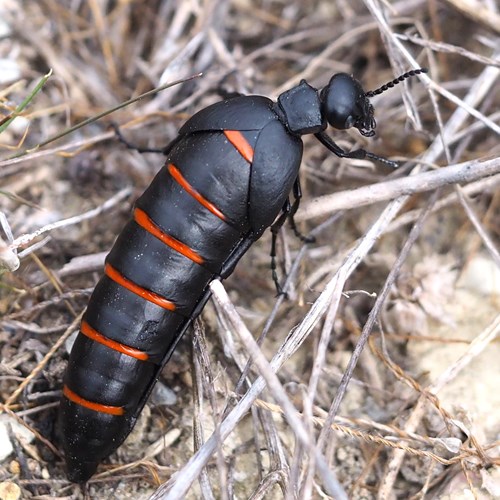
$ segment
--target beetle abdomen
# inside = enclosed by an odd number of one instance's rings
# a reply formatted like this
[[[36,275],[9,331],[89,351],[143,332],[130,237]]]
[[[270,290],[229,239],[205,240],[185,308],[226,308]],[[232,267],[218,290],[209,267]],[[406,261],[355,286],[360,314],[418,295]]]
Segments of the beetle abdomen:
[[[249,233],[248,202],[253,153],[258,131],[245,132],[225,131],[192,134],[177,142],[168,157],[165,165],[142,196],[137,200],[133,218],[122,231],[106,260],[105,275],[98,284],[91,298],[69,361],[61,407],[61,423],[70,480],[83,483],[93,474],[98,463],[118,447],[131,430],[150,390],[186,322],[190,319],[210,280],[217,276],[231,253]]]

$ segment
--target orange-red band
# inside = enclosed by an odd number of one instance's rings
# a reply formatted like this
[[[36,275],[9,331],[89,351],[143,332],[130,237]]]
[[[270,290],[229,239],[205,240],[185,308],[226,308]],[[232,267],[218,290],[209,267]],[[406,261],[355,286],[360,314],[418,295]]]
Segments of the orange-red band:
[[[224,130],[224,134],[229,141],[237,150],[243,157],[246,160],[251,164],[253,160],[254,151],[252,147],[241,132],[236,130]]]
[[[89,338],[110,348],[116,351],[142,361],[148,361],[149,355],[144,352],[126,345],[108,338],[103,335],[90,326],[84,319],[81,323],[80,330],[83,334]]]
[[[124,415],[124,408],[117,406],[105,405],[90,401],[83,398],[68,388],[67,385],[64,385],[63,392],[64,396],[72,402],[89,409],[98,412],[118,416]]]
[[[114,268],[109,264],[105,264],[105,274],[111,279],[128,290],[143,298],[148,301],[168,310],[174,311],[176,307],[174,303],[163,297],[140,286],[126,278],[122,275]]]
[[[206,199],[195,189],[191,186],[187,180],[183,177],[181,173],[176,166],[170,163],[167,168],[170,174],[180,186],[201,204],[211,212],[222,220],[226,222],[226,217],[216,206]]]
[[[134,213],[134,219],[143,228],[168,246],[180,253],[197,264],[201,264],[205,261],[201,256],[187,245],[163,232],[144,211],[138,208],[135,208]]]

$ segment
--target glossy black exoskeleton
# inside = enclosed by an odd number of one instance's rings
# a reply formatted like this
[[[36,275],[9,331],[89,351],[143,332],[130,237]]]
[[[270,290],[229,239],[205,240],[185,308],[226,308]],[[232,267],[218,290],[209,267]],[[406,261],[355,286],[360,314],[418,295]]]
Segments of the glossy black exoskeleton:
[[[178,137],[165,149],[166,164],[136,203],[132,220],[124,228],[106,259],[104,275],[93,292],[68,363],[60,409],[60,419],[69,477],[74,482],[86,482],[94,473],[99,463],[117,448],[130,432],[160,373],[180,338],[204,306],[209,296],[208,285],[212,279],[228,277],[243,254],[271,225],[274,233],[298,209],[300,197],[298,176],[303,150],[302,135],[312,134],[334,154],[347,158],[369,158],[393,164],[362,149],[345,152],[325,132],[328,126],[338,129],[356,128],[363,136],[372,137],[376,124],[370,98],[405,78],[426,71],[419,68],[406,74],[373,92],[364,92],[359,82],[347,74],[334,75],[327,86],[319,92],[304,81],[280,95],[276,103],[262,96],[240,96],[214,104],[198,112],[180,129]],[[292,191],[295,199],[292,205],[288,200]]]

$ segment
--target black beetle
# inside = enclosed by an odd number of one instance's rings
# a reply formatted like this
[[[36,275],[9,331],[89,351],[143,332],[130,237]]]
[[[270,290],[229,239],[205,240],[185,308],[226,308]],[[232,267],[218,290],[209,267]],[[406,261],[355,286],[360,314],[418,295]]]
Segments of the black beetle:
[[[167,157],[165,165],[136,203],[133,218],[124,228],[106,259],[104,275],[93,292],[68,363],[60,409],[60,420],[69,478],[75,482],[86,482],[94,473],[100,461],[117,449],[130,432],[160,373],[180,338],[195,317],[200,313],[209,297],[208,284],[212,279],[228,277],[241,257],[270,225],[275,232],[298,209],[300,198],[298,175],[303,151],[302,135],[313,134],[333,153],[344,158],[370,158],[387,163],[393,163],[361,149],[349,152],[342,150],[325,132],[328,125],[338,129],[356,128],[363,136],[372,137],[376,125],[373,108],[368,99],[406,78],[427,71],[419,68],[405,74],[372,92],[365,92],[358,81],[344,73],[334,75],[327,86],[319,92],[305,81],[280,95],[276,103],[263,96],[238,96],[209,106],[190,118],[164,152]],[[289,203],[289,194],[294,191],[294,204]]]

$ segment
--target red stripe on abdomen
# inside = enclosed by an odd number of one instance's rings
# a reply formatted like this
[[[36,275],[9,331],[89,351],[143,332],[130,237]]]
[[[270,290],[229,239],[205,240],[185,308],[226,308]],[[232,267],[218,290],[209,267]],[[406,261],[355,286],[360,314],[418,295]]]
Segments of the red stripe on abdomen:
[[[106,337],[90,326],[86,321],[82,321],[80,329],[81,333],[91,339],[116,351],[142,361],[147,361],[149,357],[147,353],[113,340]]]
[[[216,206],[201,195],[182,175],[178,168],[174,164],[170,163],[167,167],[170,174],[179,185],[189,194],[194,198],[203,206],[212,213],[222,220],[227,221],[226,217]]]
[[[175,311],[176,307],[174,303],[163,297],[138,285],[125,277],[113,267],[109,264],[105,264],[105,273],[109,278],[128,290],[143,298],[148,301],[168,310]]]
[[[134,211],[134,219],[141,227],[171,248],[175,250],[189,259],[198,264],[203,264],[204,260],[198,253],[185,244],[167,234],[161,230],[147,214],[147,213],[137,207]]]
[[[63,395],[69,400],[76,404],[89,409],[100,413],[104,413],[117,416],[121,416],[124,415],[125,411],[123,407],[117,406],[106,405],[90,401],[80,396],[74,392],[65,384],[63,390]]]

